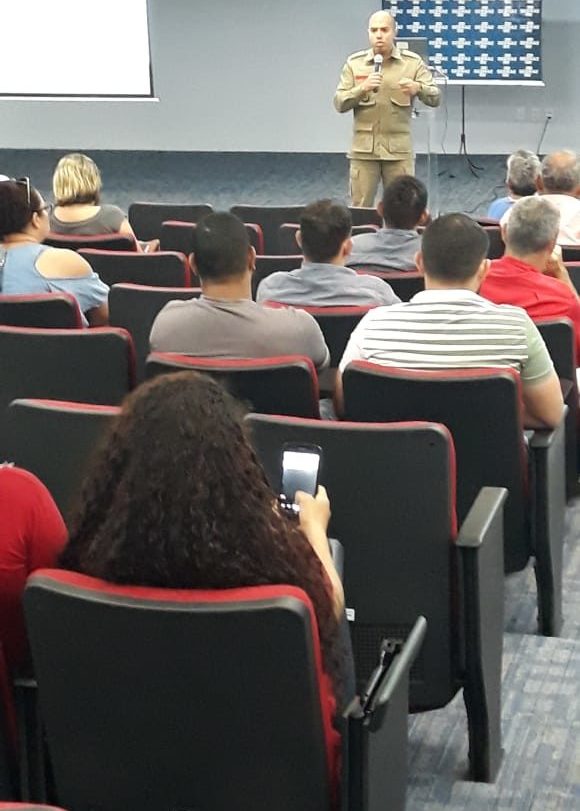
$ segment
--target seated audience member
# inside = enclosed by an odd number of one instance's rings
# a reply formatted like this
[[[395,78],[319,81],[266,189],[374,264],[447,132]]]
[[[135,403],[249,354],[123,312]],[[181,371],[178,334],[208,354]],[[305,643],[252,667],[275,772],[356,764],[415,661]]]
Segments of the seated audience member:
[[[258,287],[257,301],[275,301],[293,305],[334,306],[391,304],[400,301],[390,286],[379,278],[368,275],[360,275],[345,266],[352,244],[351,235],[352,221],[350,211],[344,206],[329,200],[321,200],[306,207],[300,218],[300,228],[297,238],[305,256],[301,268],[288,272],[276,272],[265,278]]]
[[[256,256],[243,223],[231,213],[218,212],[207,216],[197,224],[195,238],[195,266],[201,281],[202,295],[199,299],[169,302],[160,312],[153,323],[150,339],[151,351],[174,352],[213,358],[258,358],[282,355],[298,354],[310,357],[318,368],[329,365],[329,353],[320,329],[313,317],[304,311],[290,308],[270,309],[251,300],[251,278]]]
[[[276,495],[269,486],[246,434],[242,406],[211,377],[190,372],[161,376],[141,386],[126,399],[84,483],[79,512],[73,522],[70,541],[60,559],[61,567],[118,584],[185,589],[223,589],[259,585],[290,584],[304,589],[313,602],[320,632],[324,671],[329,679],[329,699],[333,705],[332,691],[342,705],[343,686],[348,678],[348,661],[342,653],[340,625],[345,605],[342,586],[330,554],[326,532],[330,513],[326,492],[320,487],[316,497],[298,493],[299,521],[278,510]]]
[[[351,254],[348,260],[348,266],[354,266],[369,264],[401,271],[417,271],[415,257],[421,246],[421,238],[416,229],[427,223],[429,216],[427,209],[427,189],[421,181],[411,175],[403,175],[393,180],[384,190],[382,199],[376,207],[385,224],[377,233],[361,234],[353,237]]]
[[[519,199],[537,194],[538,182],[541,175],[541,162],[535,153],[527,150],[519,150],[509,156],[507,163],[507,171],[506,184],[509,194],[492,202],[488,208],[487,216],[492,219],[500,220],[508,209]]]
[[[85,259],[74,251],[50,247],[42,243],[49,232],[48,207],[37,190],[30,186],[28,179],[0,182],[0,292],[5,295],[20,295],[53,292],[65,292],[74,296],[89,323],[94,326],[106,324],[108,319],[108,286],[102,282]]]
[[[568,317],[574,325],[578,358],[580,358],[580,303],[577,292],[561,259],[561,251],[556,246],[560,220],[559,212],[547,198],[539,196],[519,201],[514,205],[502,235],[507,248],[504,257],[493,261],[479,291],[480,295],[497,304],[509,304],[524,308],[532,319]]]
[[[547,155],[543,160],[541,176],[538,183],[538,187],[540,194],[557,208],[560,214],[560,226],[557,241],[559,245],[580,245],[580,201],[578,197],[580,190],[580,162],[576,153],[570,150],[564,150]],[[509,209],[500,221],[503,226],[507,225],[510,214]]]
[[[525,424],[530,427],[555,427],[561,419],[563,403],[560,385],[547,349],[535,325],[523,309],[507,305],[495,305],[477,294],[489,263],[486,257],[489,245],[485,230],[466,215],[453,213],[441,216],[425,230],[418,266],[425,277],[425,290],[415,295],[410,302],[372,310],[364,316],[353,332],[340,363],[337,378],[337,409],[342,405],[341,374],[351,361],[360,360],[406,368],[429,369],[508,367],[516,369],[521,374]]]
[[[21,599],[27,577],[35,569],[54,566],[67,538],[65,524],[48,490],[37,478],[27,471],[5,464],[0,465],[0,640],[10,671],[14,672],[26,666],[28,661],[28,650]]]
[[[117,234],[135,239],[140,250],[143,246],[137,240],[125,213],[115,205],[100,203],[102,184],[100,172],[93,160],[87,156],[79,153],[70,153],[60,159],[53,175],[53,194],[56,205],[50,215],[50,229],[53,233],[76,236],[90,236],[108,234]],[[157,248],[160,240],[153,240],[152,243],[144,243],[148,250]]]

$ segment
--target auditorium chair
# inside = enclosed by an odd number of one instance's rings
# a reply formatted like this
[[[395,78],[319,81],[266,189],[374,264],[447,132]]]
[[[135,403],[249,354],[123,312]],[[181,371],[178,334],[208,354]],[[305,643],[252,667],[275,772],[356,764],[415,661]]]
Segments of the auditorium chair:
[[[383,225],[383,221],[376,208],[368,207],[348,207],[351,215],[353,226],[373,225],[380,229]]]
[[[300,254],[293,254],[289,255],[262,255],[256,256],[255,269],[252,275],[252,295],[255,300],[256,292],[261,281],[268,276],[279,271],[288,271],[300,268],[304,257]]]
[[[208,204],[187,204],[144,202],[134,202],[129,207],[128,216],[129,222],[138,239],[145,241],[160,238],[163,223],[167,221],[177,221],[195,223],[209,214],[213,213],[213,207]]]
[[[304,209],[305,205],[282,206],[236,205],[230,208],[230,212],[246,223],[255,223],[261,227],[264,240],[264,252],[271,255],[283,253],[278,242],[278,231],[280,224],[288,222],[298,222],[301,214]]]
[[[410,706],[417,712],[446,706],[462,687],[468,722],[471,778],[481,781],[493,781],[501,760],[501,674],[503,619],[503,503],[507,492],[500,488],[483,488],[475,497],[457,532],[455,505],[455,458],[450,434],[443,426],[430,423],[371,424],[307,420],[252,414],[246,418],[254,446],[275,492],[279,492],[282,450],[285,443],[314,443],[322,448],[321,482],[328,491],[331,507],[329,534],[340,539],[345,551],[344,588],[354,650],[358,685],[364,684],[373,668],[374,652],[382,637],[406,637],[418,613],[427,619],[427,636],[411,676]]]
[[[555,367],[556,372],[561,382],[564,401],[568,407],[568,411],[566,415],[566,469],[567,497],[571,498],[578,494],[578,479],[580,450],[578,446],[578,428],[580,412],[579,394],[577,380],[577,370],[576,345],[573,324],[568,318],[559,319],[543,319],[535,322],[545,342]]]
[[[71,249],[78,252],[81,249],[92,248],[113,251],[133,252],[137,251],[137,244],[134,238],[129,236],[117,234],[87,235],[67,235],[55,233],[49,233],[43,243],[51,247]]]
[[[116,284],[109,290],[109,319],[111,326],[124,328],[131,334],[135,350],[136,380],[141,383],[145,376],[145,363],[149,350],[149,339],[153,322],[160,311],[169,301],[178,300],[186,300],[199,297],[202,289],[195,287],[157,287],[147,285],[125,284]]]
[[[23,597],[39,691],[39,702],[59,801],[77,811],[96,809],[153,811],[202,808],[208,811],[326,811],[337,807],[344,791],[344,807],[361,811],[403,810],[405,804],[408,674],[425,632],[425,619],[419,618],[407,643],[383,676],[365,718],[356,698],[338,722],[345,741],[340,784],[340,738],[331,725],[336,705],[328,678],[323,672],[316,619],[311,601],[303,590],[286,584],[216,590],[181,590],[113,585],[87,576],[60,570],[39,570],[29,580]]]
[[[495,224],[487,225],[486,223],[483,227],[489,239],[489,247],[487,255],[488,259],[492,260],[500,258],[505,254],[505,245],[503,241],[499,224]]]
[[[568,271],[571,280],[577,292],[580,292],[580,261],[565,260],[565,265]],[[578,246],[578,256],[580,259],[580,246]]]
[[[46,293],[44,294],[16,295],[0,295],[0,325],[9,326],[47,328],[83,328],[83,318],[76,298],[69,293]]]
[[[160,248],[164,251],[180,251],[188,256],[194,251],[195,245],[194,241],[196,224],[187,222],[173,221],[164,221],[161,229]],[[252,223],[244,223],[251,243],[258,254],[263,254],[264,250],[264,242],[262,230],[259,225]]]
[[[580,262],[580,245],[562,245],[562,254],[563,260],[566,264],[570,262],[575,264]]]
[[[234,396],[246,403],[255,411],[263,413],[292,415],[319,418],[319,392],[317,372],[310,358],[294,355],[253,359],[220,359],[196,357],[175,353],[152,352],[146,360],[146,379],[162,374],[186,370],[207,374],[223,383]]]
[[[537,590],[539,631],[546,636],[559,636],[562,622],[562,560],[566,498],[565,465],[565,416],[556,430],[533,430],[525,441],[522,419],[521,386],[519,375],[512,368],[421,371],[384,366],[356,360],[343,371],[344,419],[366,421],[430,420],[446,425],[452,434],[457,456],[457,502],[459,520],[463,520],[481,487],[487,485],[507,488],[509,493],[505,513],[505,573],[524,570],[530,559],[534,559]]]
[[[284,223],[279,226],[278,233],[278,246],[281,254],[291,254],[301,250],[296,237],[300,227],[299,223]],[[353,225],[352,230],[352,236],[368,233],[376,233],[377,226],[370,224],[365,225]]]
[[[360,274],[366,274],[376,276],[382,279],[388,283],[399,298],[404,302],[409,301],[415,294],[424,290],[425,284],[423,275],[417,271],[400,271],[393,269],[389,269],[376,265],[367,265],[359,264],[352,267]]]
[[[4,654],[1,641],[0,644],[0,800],[12,800],[17,796],[18,772],[18,739],[16,717],[16,713],[11,676]],[[0,801],[0,809],[3,805]]]
[[[189,287],[191,283],[191,275],[189,261],[184,254],[176,252],[133,253],[88,249],[78,251],[88,262],[104,283],[111,286],[117,283],[128,283],[169,287]]]
[[[7,444],[7,458],[12,462],[36,475],[49,490],[66,521],[78,498],[87,464],[112,420],[119,412],[119,407],[64,401],[24,398],[14,400],[9,406],[6,417]]]
[[[0,802],[0,811],[65,811],[64,809],[52,805],[38,804],[31,804],[27,802]]]
[[[374,307],[370,306],[315,306],[291,305],[309,313],[315,318],[322,332],[330,353],[330,368],[335,370],[338,366],[352,332],[364,315]],[[281,302],[267,301],[262,304],[271,307],[286,306]]]
[[[125,330],[107,327],[84,330],[52,330],[9,327],[0,327],[0,458],[4,458],[7,440],[7,408],[13,400],[21,398],[47,398],[108,405],[117,405],[135,384],[133,347],[131,337]]]

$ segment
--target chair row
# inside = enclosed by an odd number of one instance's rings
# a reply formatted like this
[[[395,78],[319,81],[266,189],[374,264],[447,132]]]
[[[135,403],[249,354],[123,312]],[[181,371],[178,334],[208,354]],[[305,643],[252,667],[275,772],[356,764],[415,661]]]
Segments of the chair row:
[[[345,550],[345,592],[350,613],[358,687],[363,687],[372,673],[382,638],[406,639],[420,613],[428,619],[425,641],[411,679],[411,705],[415,712],[444,706],[463,686],[469,722],[472,775],[476,780],[492,780],[500,762],[500,691],[503,618],[503,504],[506,493],[502,487],[481,489],[457,528],[455,500],[456,472],[454,445],[445,427],[429,423],[399,424],[337,423],[253,414],[247,419],[251,435],[274,490],[279,489],[281,450],[286,441],[314,442],[322,447],[325,461],[322,481],[328,489],[333,506],[330,534],[340,538]],[[117,409],[89,408],[82,404],[27,401],[15,401],[10,408],[10,431],[14,448],[21,447],[17,461],[40,476],[64,508],[75,498],[87,459]],[[71,633],[59,647],[81,663],[88,655],[70,651]],[[415,509],[417,493],[421,494],[421,510]],[[43,609],[43,618],[53,613]]]

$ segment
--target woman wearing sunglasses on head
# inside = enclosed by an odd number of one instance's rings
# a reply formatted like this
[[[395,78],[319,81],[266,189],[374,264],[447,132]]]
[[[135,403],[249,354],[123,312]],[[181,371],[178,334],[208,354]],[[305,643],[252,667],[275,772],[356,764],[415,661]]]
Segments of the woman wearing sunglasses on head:
[[[52,292],[63,292],[71,294],[77,299],[80,309],[91,326],[105,325],[108,320],[108,288],[81,256],[72,250],[55,248],[42,244],[49,231],[49,208],[38,191],[31,186],[28,178],[0,182],[0,292],[4,295],[19,295]]]

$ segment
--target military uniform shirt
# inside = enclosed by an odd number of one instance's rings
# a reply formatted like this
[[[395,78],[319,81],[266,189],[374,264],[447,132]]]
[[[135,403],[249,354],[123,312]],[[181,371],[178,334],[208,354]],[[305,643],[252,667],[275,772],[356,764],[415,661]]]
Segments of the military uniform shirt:
[[[348,157],[357,160],[406,160],[412,152],[410,125],[412,109],[412,99],[399,88],[398,84],[401,79],[410,79],[422,85],[417,98],[429,107],[437,107],[440,102],[440,91],[434,81],[431,73],[420,57],[411,51],[400,49],[394,44],[391,56],[385,59],[382,66],[382,82],[376,92],[363,92],[361,85],[374,69],[374,53],[372,49],[356,52],[349,57],[344,65],[334,99],[335,108],[341,113],[352,109],[354,114],[353,138]]]

